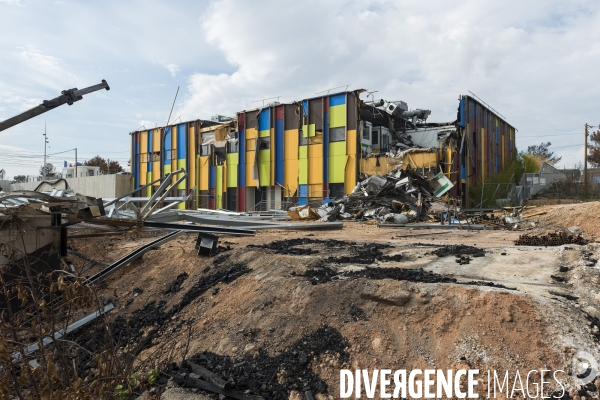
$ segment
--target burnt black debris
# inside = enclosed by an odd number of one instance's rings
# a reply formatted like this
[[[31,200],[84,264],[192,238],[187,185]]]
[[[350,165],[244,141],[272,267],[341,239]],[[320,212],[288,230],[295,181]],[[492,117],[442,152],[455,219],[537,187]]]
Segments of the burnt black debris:
[[[141,294],[145,291],[142,290],[144,289],[138,288],[137,287],[133,289],[133,294],[136,296]]]
[[[367,314],[359,307],[353,303],[349,306],[348,313],[349,317],[350,316],[351,320],[355,322],[358,321],[367,321],[369,320]]]
[[[553,291],[549,291],[549,294],[553,294],[551,295],[562,297],[568,300],[574,301],[578,300],[579,297]]]
[[[405,281],[429,283],[456,283],[457,279],[448,277],[421,269],[393,268],[380,268],[366,267],[362,270],[358,271],[340,272],[333,268],[328,266],[318,268],[312,268],[307,270],[303,276],[308,278],[313,285],[330,282],[337,279],[360,278],[365,278],[377,280],[386,279],[392,279],[401,281]]]
[[[76,331],[72,333],[72,340],[78,343],[81,348],[77,354],[84,361],[82,374],[86,375],[88,370],[94,366],[93,362],[90,358],[90,354],[97,353],[106,342],[105,335],[110,335],[111,341],[121,347],[128,346],[135,355],[145,348],[150,346],[153,339],[162,331],[169,328],[169,332],[176,332],[183,328],[185,321],[180,321],[173,326],[172,317],[201,295],[220,283],[229,284],[250,270],[245,264],[239,263],[200,278],[182,297],[180,301],[168,311],[165,311],[166,302],[164,300],[159,302],[153,301],[138,310],[134,311],[128,320],[118,315],[111,324],[109,332],[105,332],[102,321],[98,321]],[[151,328],[144,336],[145,328]]]
[[[453,256],[458,256],[469,255],[473,257],[481,257],[485,256],[485,250],[473,246],[465,245],[447,245],[438,248],[430,253],[436,255],[439,257]]]
[[[566,282],[566,278],[554,275],[551,275],[551,277],[552,279],[557,281],[558,282]]]
[[[247,248],[262,248],[272,250],[279,254],[300,255],[308,255],[318,253],[320,252],[314,248],[314,245],[321,245],[330,250],[338,249],[347,247],[350,242],[335,240],[324,240],[304,238],[298,238],[294,239],[274,241],[263,245],[248,245]],[[312,246],[310,247],[300,247],[302,246]]]
[[[559,272],[564,273],[564,272],[568,272],[569,268],[566,266],[560,266],[559,268]]]
[[[167,288],[164,293],[166,294],[179,292],[181,290],[181,286],[186,279],[188,279],[189,275],[185,272],[179,274],[173,282],[167,286]]]
[[[466,285],[483,286],[499,288],[510,290],[517,290],[517,288],[514,288],[508,287],[504,285],[491,282],[487,281],[471,281],[467,282],[458,282],[459,284]]]
[[[461,265],[469,264],[471,260],[472,259],[468,256],[464,255],[459,255],[457,256],[456,257],[455,262]]]
[[[582,234],[575,235],[567,231],[559,231],[555,232],[549,232],[549,233],[540,235],[531,233],[522,234],[514,243],[515,245],[534,246],[558,246],[566,244],[571,244],[584,245],[588,242],[580,235]]]
[[[207,352],[194,355],[189,361],[202,366],[221,377],[228,385],[229,390],[245,393],[251,395],[259,395],[267,399],[283,400],[288,399],[292,390],[296,390],[303,395],[307,392],[328,394],[330,390],[326,383],[313,371],[310,365],[324,355],[339,357],[339,363],[348,362],[349,356],[345,349],[349,346],[347,339],[343,337],[339,331],[326,324],[314,332],[303,337],[288,348],[282,350],[275,356],[271,356],[263,349],[259,349],[257,354],[247,354],[242,358],[238,359]],[[185,385],[185,375],[191,372],[183,362],[183,367],[177,371],[177,366],[172,365],[169,374],[175,376],[175,381],[181,385]],[[335,393],[335,387],[330,393]]]

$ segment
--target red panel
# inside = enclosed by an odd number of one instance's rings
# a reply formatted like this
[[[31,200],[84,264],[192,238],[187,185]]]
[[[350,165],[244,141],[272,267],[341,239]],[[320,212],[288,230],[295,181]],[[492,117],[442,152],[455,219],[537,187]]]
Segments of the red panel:
[[[329,196],[329,184],[327,183],[323,183],[323,198],[328,198]]]
[[[245,113],[239,113],[238,116],[238,131],[241,131],[245,126]]]
[[[324,112],[328,112],[329,108],[329,98],[330,97],[326,96],[323,98],[323,102]]]
[[[284,116],[284,106],[282,105],[275,107],[275,114],[276,120],[283,120]]]
[[[241,211],[239,212],[245,211],[245,195],[246,187],[238,187],[238,203],[237,201],[238,210],[236,211]]]

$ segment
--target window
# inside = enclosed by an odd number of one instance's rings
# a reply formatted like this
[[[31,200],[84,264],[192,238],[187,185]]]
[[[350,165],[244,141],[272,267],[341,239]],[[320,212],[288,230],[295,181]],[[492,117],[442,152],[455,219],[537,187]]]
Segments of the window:
[[[336,128],[330,128],[330,136],[329,141],[332,142],[337,142],[346,140],[346,128],[344,127],[338,127]]]
[[[270,149],[270,138],[268,137],[264,137],[259,139],[259,150],[266,150]]]
[[[236,140],[231,140],[227,142],[227,153],[238,153],[239,149],[238,148],[238,141]]]
[[[144,153],[140,155],[141,157],[141,162],[144,163],[148,162],[148,154],[146,153]]]
[[[370,130],[366,126],[363,130],[363,139],[366,140],[370,140]],[[332,128],[335,129],[339,129],[337,128]]]
[[[378,145],[379,143],[379,130],[373,130],[372,135],[372,145]]]
[[[306,137],[304,137],[303,132],[302,130],[299,130],[299,144],[300,146],[307,145],[308,143],[308,138]]]
[[[200,147],[200,154],[201,156],[205,156],[209,155],[209,145],[203,145],[201,146]]]

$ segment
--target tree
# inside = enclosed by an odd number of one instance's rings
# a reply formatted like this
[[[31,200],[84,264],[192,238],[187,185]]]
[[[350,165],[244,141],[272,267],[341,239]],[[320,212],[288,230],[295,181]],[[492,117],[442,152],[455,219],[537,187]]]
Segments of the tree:
[[[589,137],[588,150],[588,163],[592,165],[595,169],[596,168],[600,167],[600,130],[591,133]]]
[[[56,169],[51,163],[46,163],[44,167],[44,165],[40,167],[40,172],[39,172],[42,177],[51,178],[53,178],[57,176]]]
[[[21,183],[26,181],[27,178],[26,175],[16,175],[18,176],[14,176],[14,181]]]
[[[3,180],[5,177],[6,173],[4,169],[0,169],[0,180]]]
[[[107,160],[106,160],[98,155],[83,163],[84,166],[95,166],[100,167],[100,172],[110,173],[114,173],[121,172],[124,170],[117,161],[110,161],[110,165],[107,165]]]
[[[563,158],[555,155],[554,152],[550,151],[549,148],[551,146],[551,142],[542,143],[540,145],[536,145],[528,146],[526,153],[530,154],[535,157],[539,157],[542,161],[547,163],[551,165],[554,165],[560,161]]]

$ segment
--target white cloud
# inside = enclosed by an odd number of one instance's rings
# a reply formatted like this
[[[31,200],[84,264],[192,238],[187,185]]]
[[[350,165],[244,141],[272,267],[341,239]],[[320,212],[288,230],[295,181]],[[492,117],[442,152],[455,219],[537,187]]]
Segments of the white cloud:
[[[201,18],[207,41],[221,51],[234,70],[230,73],[195,73],[189,77],[187,98],[180,111],[184,119],[206,117],[216,113],[225,114],[256,107],[251,101],[280,95],[283,102],[312,96],[318,91],[350,83],[351,90],[361,87],[378,91],[377,97],[407,101],[411,108],[431,108],[433,121],[446,121],[456,118],[457,96],[471,90],[489,102],[525,135],[570,132],[582,125],[587,116],[596,113],[597,95],[593,82],[600,80],[600,8],[600,3],[584,0],[565,3],[559,0],[526,2],[515,0],[494,4],[474,0],[459,3],[433,2],[414,7],[407,1],[311,1],[287,3],[277,0],[262,2],[260,8],[251,2],[232,0],[216,0]],[[559,137],[554,146],[571,144],[568,139]]]
[[[169,64],[164,64],[164,66],[169,72],[173,77],[176,77],[180,70],[179,66],[173,63],[167,63]]]
[[[10,5],[21,6],[21,7],[24,6],[21,1],[22,0],[0,0],[0,3],[2,3]]]

